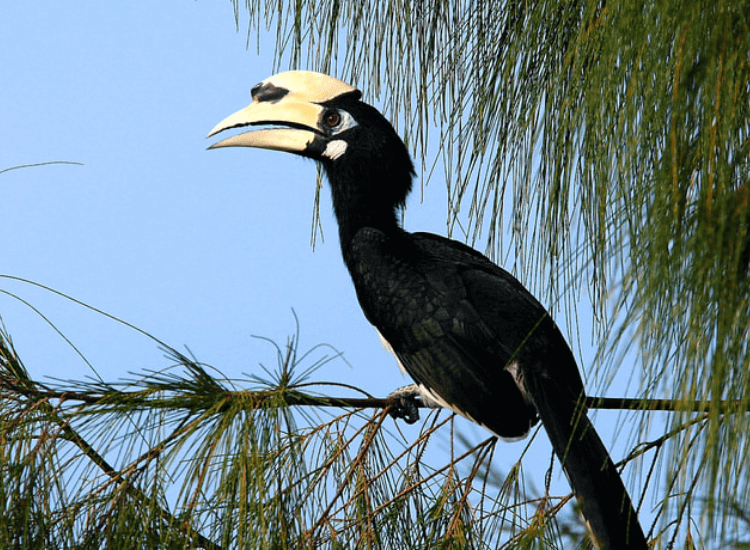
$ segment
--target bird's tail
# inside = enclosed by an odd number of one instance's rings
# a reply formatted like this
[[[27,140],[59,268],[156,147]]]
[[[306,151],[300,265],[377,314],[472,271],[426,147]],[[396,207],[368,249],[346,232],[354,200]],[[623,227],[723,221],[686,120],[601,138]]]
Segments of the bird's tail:
[[[619,474],[604,445],[584,410],[576,406],[550,379],[536,383],[535,403],[540,418],[550,438],[553,448],[580,503],[583,515],[593,539],[594,545],[600,550],[648,549],[646,540],[630,498]]]

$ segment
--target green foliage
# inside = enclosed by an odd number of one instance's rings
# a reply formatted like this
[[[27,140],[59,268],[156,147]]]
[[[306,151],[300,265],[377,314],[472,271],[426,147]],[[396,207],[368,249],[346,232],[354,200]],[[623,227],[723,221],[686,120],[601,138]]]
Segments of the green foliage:
[[[530,498],[524,488],[521,458],[506,477],[490,470],[496,443],[494,437],[459,452],[452,448],[447,462],[435,468],[425,458],[435,433],[452,429],[452,419],[431,415],[416,441],[407,441],[388,427],[392,422],[383,408],[367,414],[362,407],[331,413],[329,408],[347,400],[315,396],[300,364],[306,361],[318,365],[330,359],[326,354],[315,361],[310,353],[297,357],[295,336],[279,354],[279,365],[269,381],[249,380],[252,390],[240,390],[209,367],[168,348],[171,368],[117,384],[69,381],[54,387],[31,380],[6,333],[0,333],[0,544],[4,548],[205,548],[213,550],[225,548],[279,549],[288,548],[452,548],[536,547],[545,539],[545,548],[563,548],[563,541],[583,537],[579,521],[563,518],[563,529],[558,529],[558,514],[571,495]]]
[[[534,2],[471,0],[416,2],[267,1],[235,4],[237,21],[246,12],[249,38],[263,25],[276,28],[279,63],[331,72],[355,84],[399,124],[427,176],[444,171],[450,204],[446,224],[501,259],[510,258],[521,278],[544,300],[571,313],[582,290],[588,295],[600,323],[595,332],[601,339],[598,380],[614,378],[624,348],[638,349],[642,396],[675,398],[686,404],[666,429],[648,412],[639,413],[639,446],[632,455],[644,493],[651,486],[652,499],[634,499],[658,518],[649,536],[655,547],[671,547],[681,532],[685,548],[700,548],[704,541],[722,540],[721,548],[747,548],[748,502],[750,372],[748,356],[748,262],[750,258],[750,5],[747,0],[632,2],[561,0]],[[529,497],[520,462],[498,482],[489,467],[495,441],[487,441],[432,469],[421,461],[439,420],[435,419],[413,443],[389,431],[381,411],[369,416],[355,408],[331,417],[326,399],[310,393],[294,372],[296,344],[282,351],[273,381],[250,380],[242,389],[191,359],[169,350],[175,368],[121,384],[66,384],[55,389],[30,379],[4,333],[0,372],[0,546],[10,548],[189,548],[376,548],[551,547],[582,538],[578,522],[554,520],[566,498]],[[692,413],[693,399],[710,404],[706,415]],[[719,400],[734,400],[739,413],[729,414]],[[658,436],[645,441],[656,425]]]
[[[555,308],[567,305],[569,318],[581,291],[586,290],[600,323],[594,330],[602,339],[597,380],[614,379],[624,349],[638,349],[641,369],[633,372],[644,396],[707,401],[740,400],[744,411],[750,398],[750,362],[748,348],[750,226],[750,4],[747,0],[632,2],[593,0],[404,2],[318,0],[314,2],[246,2],[250,34],[263,24],[276,25],[278,57],[295,66],[331,72],[361,87],[367,97],[399,120],[427,175],[434,170],[428,146],[439,147],[449,198],[448,227],[461,226],[472,243],[486,236],[487,249],[500,259],[510,256],[523,280]],[[674,517],[696,497],[704,503],[704,529],[719,533],[727,526],[716,511],[727,498],[747,503],[750,493],[747,473],[750,463],[743,444],[750,430],[748,414],[727,416],[716,405],[706,424],[684,431],[658,459],[668,486],[682,489],[684,498],[660,498],[664,516]],[[643,413],[639,438],[654,421]],[[685,415],[673,415],[672,428],[684,425]]]

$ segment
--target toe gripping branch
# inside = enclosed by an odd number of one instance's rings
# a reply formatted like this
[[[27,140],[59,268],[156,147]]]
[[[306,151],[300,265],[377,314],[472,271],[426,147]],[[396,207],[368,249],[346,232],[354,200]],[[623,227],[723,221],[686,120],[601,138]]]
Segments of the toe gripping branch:
[[[437,402],[425,395],[416,384],[411,384],[397,389],[387,396],[387,400],[390,406],[389,413],[392,418],[397,419],[402,419],[408,424],[414,424],[420,419],[419,408],[425,407],[434,408],[438,408],[441,406]]]

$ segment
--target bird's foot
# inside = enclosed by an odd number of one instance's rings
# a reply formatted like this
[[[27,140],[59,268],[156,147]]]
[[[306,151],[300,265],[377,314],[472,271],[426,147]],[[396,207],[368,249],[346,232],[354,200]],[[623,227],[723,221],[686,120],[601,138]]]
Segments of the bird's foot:
[[[408,424],[413,424],[419,420],[419,410],[420,406],[434,408],[438,408],[442,406],[428,395],[426,395],[418,385],[414,384],[399,388],[388,395],[387,399],[393,403],[389,413],[394,419],[402,419]]]

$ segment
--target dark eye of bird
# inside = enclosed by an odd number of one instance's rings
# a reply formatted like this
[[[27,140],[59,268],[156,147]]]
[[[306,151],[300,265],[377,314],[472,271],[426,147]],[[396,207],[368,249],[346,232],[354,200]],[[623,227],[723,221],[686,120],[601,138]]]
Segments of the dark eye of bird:
[[[328,111],[324,116],[324,123],[329,127],[334,127],[338,126],[341,121],[341,116],[338,112],[334,111]]]

